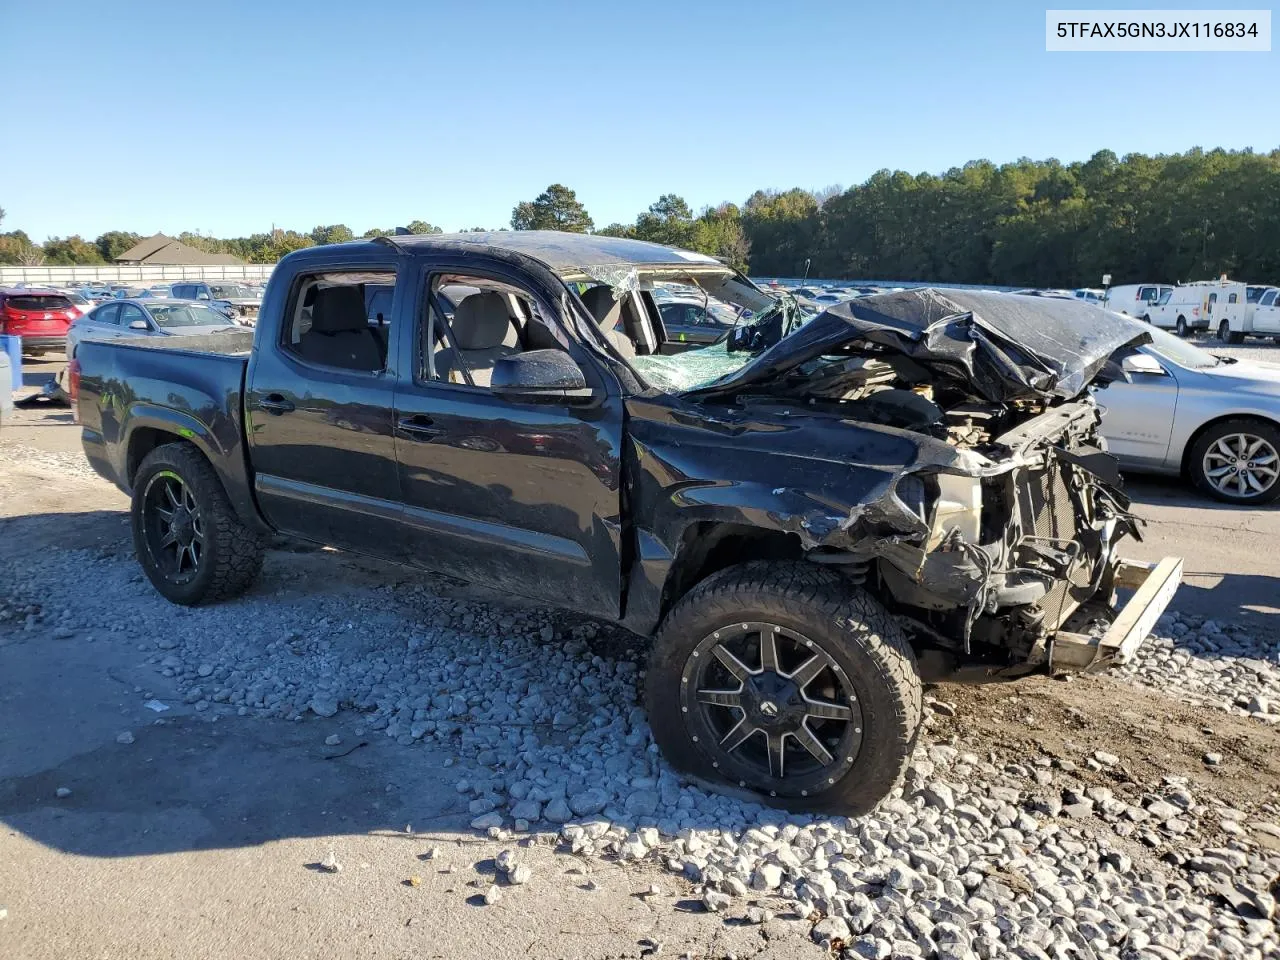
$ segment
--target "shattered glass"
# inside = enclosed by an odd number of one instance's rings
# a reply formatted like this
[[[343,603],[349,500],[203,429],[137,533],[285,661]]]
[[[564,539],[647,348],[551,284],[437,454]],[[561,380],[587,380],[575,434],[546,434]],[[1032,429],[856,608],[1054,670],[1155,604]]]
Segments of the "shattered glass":
[[[700,349],[671,355],[651,355],[634,357],[630,361],[631,365],[653,386],[666,393],[680,393],[705,386],[739,369],[753,359],[749,353],[730,353],[723,342]]]
[[[639,273],[634,265],[625,263],[599,264],[579,266],[581,271],[593,279],[612,288],[615,300],[621,299],[623,294],[636,292],[640,287]]]

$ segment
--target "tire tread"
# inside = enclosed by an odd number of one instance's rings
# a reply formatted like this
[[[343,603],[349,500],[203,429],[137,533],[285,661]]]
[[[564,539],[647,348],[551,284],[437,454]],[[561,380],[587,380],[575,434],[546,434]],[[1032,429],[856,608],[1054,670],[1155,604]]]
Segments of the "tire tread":
[[[142,485],[137,481],[156,467],[169,467],[182,476],[207,503],[201,505],[210,538],[215,565],[203,590],[188,600],[165,594],[170,600],[191,605],[237,597],[249,588],[261,572],[265,546],[263,538],[237,516],[212,465],[200,451],[184,440],[155,447],[144,459],[138,470],[134,485],[136,503]],[[138,556],[141,562],[141,543]]]
[[[798,804],[807,809],[869,810],[902,779],[919,731],[923,709],[922,687],[914,653],[896,619],[870,594],[833,572],[804,561],[753,561],[724,569],[698,584],[676,603],[664,621],[653,647],[654,664],[669,667],[684,652],[679,640],[695,618],[710,616],[732,623],[743,607],[760,602],[760,594],[766,593],[772,601],[836,625],[861,647],[879,675],[874,679],[887,689],[894,716],[876,718],[889,735],[878,743],[864,742],[862,749],[873,751],[873,770],[859,770],[860,763],[844,779],[858,771],[858,782],[846,786],[843,781],[822,795]],[[646,682],[646,705],[651,719],[670,709],[667,693]],[[659,672],[651,668],[648,679]]]

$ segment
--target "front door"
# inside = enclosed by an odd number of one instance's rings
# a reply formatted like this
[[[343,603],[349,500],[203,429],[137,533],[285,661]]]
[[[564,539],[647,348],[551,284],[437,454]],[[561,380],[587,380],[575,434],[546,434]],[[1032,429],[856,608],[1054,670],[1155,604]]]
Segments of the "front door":
[[[1263,294],[1255,308],[1253,329],[1255,333],[1280,334],[1280,290],[1268,290]]]
[[[441,263],[422,277],[418,330],[402,330],[397,342],[402,368],[408,371],[396,395],[394,422],[410,562],[508,593],[554,603],[600,617],[616,618],[620,611],[621,539],[620,497],[622,409],[616,382],[575,342],[554,337],[548,330],[559,325],[556,292],[538,288],[504,266],[469,257],[465,266]],[[525,349],[566,348],[570,348],[597,396],[585,406],[560,402],[516,403],[497,396],[488,388],[494,362]],[[475,290],[455,303],[452,320],[430,306],[440,288]]]
[[[299,537],[396,560],[402,555],[400,494],[392,422],[396,376],[394,357],[387,359],[386,328],[368,320],[366,286],[396,286],[397,266],[393,257],[384,262],[326,266],[310,274],[302,264],[291,278],[279,278],[289,289],[279,336],[257,343],[249,372],[246,424],[257,499],[264,514],[274,527]]]
[[[1128,374],[1133,382],[1114,381],[1097,393],[1096,398],[1102,410],[1102,430],[1110,452],[1122,462],[1136,466],[1158,467],[1166,461],[1178,396],[1178,384],[1169,364],[1160,364],[1161,373],[1137,372]]]

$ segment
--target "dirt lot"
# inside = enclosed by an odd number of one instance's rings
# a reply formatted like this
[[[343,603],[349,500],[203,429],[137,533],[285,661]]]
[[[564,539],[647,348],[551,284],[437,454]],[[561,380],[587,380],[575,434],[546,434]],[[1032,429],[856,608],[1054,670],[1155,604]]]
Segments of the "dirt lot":
[[[447,678],[452,664],[496,656],[499,676],[530,675],[521,697],[534,697],[544,648],[584,687],[615,698],[634,690],[634,675],[611,664],[643,663],[635,643],[607,628],[357,558],[284,545],[270,554],[263,583],[245,600],[189,615],[157,601],[132,564],[123,496],[87,471],[66,412],[28,413],[0,435],[0,871],[0,957],[340,956],[543,957],[702,956],[818,957],[827,931],[853,956],[1277,956],[1273,922],[1229,892],[1236,879],[1266,906],[1280,859],[1280,726],[1117,678],[1033,679],[1015,685],[936,688],[918,759],[904,790],[869,826],[832,818],[780,818],[676,784],[647,751],[643,717],[611,731],[603,722],[631,705],[609,706],[540,727],[505,724],[516,746],[469,729],[388,735],[401,720],[354,692],[335,695],[334,715],[315,707],[333,674],[358,675],[381,664]],[[1183,554],[1191,575],[1174,605],[1195,617],[1236,624],[1273,666],[1280,650],[1278,512],[1218,510],[1173,484],[1142,482],[1133,487],[1150,532],[1140,555]],[[590,759],[601,751],[629,763],[628,782],[582,836],[543,820],[526,831],[468,826],[493,797],[501,805],[563,758],[570,801],[596,776]],[[776,827],[805,856],[807,831],[835,846],[773,890],[750,889],[764,861],[790,862],[751,831]],[[882,848],[923,875],[922,886],[895,886],[870,851]],[[533,871],[529,883],[504,882],[494,861],[505,850]],[[632,843],[655,817],[663,836],[637,859]],[[628,794],[662,795],[653,818],[635,813]],[[988,899],[1014,919],[1007,930],[981,912]],[[954,943],[942,928],[971,908],[974,914]],[[747,862],[744,887],[736,891],[733,864]],[[846,925],[813,924],[824,913]],[[331,854],[341,873],[320,867]]]

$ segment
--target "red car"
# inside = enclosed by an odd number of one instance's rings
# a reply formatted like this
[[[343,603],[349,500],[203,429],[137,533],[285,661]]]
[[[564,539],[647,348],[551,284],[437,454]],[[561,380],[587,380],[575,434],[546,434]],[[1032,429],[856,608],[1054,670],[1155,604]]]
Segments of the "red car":
[[[65,350],[68,327],[81,313],[69,297],[58,291],[33,288],[0,289],[0,334],[15,335],[22,338],[22,354],[31,356]]]

